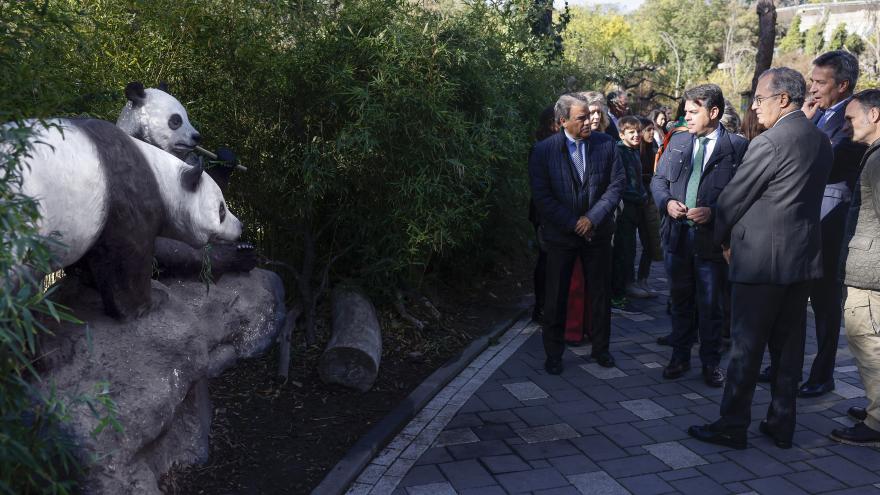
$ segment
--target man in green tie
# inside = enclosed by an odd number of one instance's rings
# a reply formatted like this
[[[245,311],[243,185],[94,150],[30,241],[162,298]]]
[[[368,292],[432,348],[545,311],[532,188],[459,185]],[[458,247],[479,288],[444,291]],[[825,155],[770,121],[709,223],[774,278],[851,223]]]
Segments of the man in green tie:
[[[749,144],[745,139],[726,130],[720,122],[724,107],[723,93],[717,85],[704,84],[685,91],[685,117],[689,132],[674,135],[659,162],[657,172],[652,181],[652,193],[663,218],[661,234],[665,247],[665,263],[670,282],[670,288],[673,354],[663,373],[664,378],[677,379],[690,370],[691,349],[699,331],[703,380],[710,386],[722,387],[725,373],[719,367],[721,356],[721,339],[724,316],[723,297],[727,266],[723,258],[721,246],[713,241],[714,211],[716,198],[732,177]]]

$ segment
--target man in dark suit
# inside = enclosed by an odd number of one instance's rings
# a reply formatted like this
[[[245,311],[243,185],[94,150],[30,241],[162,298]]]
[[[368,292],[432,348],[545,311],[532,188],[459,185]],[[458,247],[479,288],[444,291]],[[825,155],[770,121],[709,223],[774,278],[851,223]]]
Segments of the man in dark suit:
[[[587,101],[578,95],[562,95],[554,108],[562,129],[559,133],[536,144],[529,159],[529,173],[533,198],[541,219],[542,233],[547,253],[546,268],[546,285],[543,340],[547,357],[545,368],[551,374],[561,374],[568,291],[575,259],[580,257],[592,307],[592,356],[601,366],[614,367],[614,360],[609,351],[611,239],[614,228],[613,214],[625,185],[625,174],[614,143],[605,133],[591,133]]]
[[[691,348],[699,328],[702,374],[705,382],[712,387],[722,387],[725,376],[720,368],[722,331],[724,322],[724,287],[727,269],[720,244],[714,241],[715,208],[718,196],[731,179],[748,146],[748,140],[728,132],[720,122],[725,103],[721,88],[713,84],[703,84],[685,91],[685,116],[689,132],[673,135],[659,162],[651,186],[654,199],[663,217],[662,235],[666,249],[665,262],[670,281],[671,316],[673,329],[670,339],[673,347],[672,358],[662,374],[667,379],[679,378],[690,369]]]
[[[811,286],[810,299],[815,317],[818,350],[807,381],[799,388],[799,397],[816,397],[832,391],[834,387],[833,373],[835,365],[842,313],[842,284],[839,278],[840,255],[843,245],[847,213],[856,181],[860,173],[860,164],[866,148],[863,144],[854,143],[844,129],[846,105],[850,102],[859,74],[858,60],[849,52],[838,50],[819,55],[813,62],[809,92],[813,99],[804,106],[805,114],[814,113],[812,120],[830,139],[834,155],[830,175],[826,184],[821,213],[823,277]]]
[[[699,440],[740,449],[746,448],[747,429],[751,420],[751,405],[765,345],[769,347],[773,371],[771,377],[771,400],[766,419],[760,426],[761,433],[771,437],[779,448],[790,448],[796,424],[796,397],[804,356],[806,305],[811,283],[822,276],[820,209],[832,158],[830,141],[806,117],[800,109],[804,102],[806,86],[801,73],[785,67],[766,70],[759,79],[752,105],[759,121],[767,130],[752,141],[737,172],[719,196],[716,206],[715,241],[725,246],[725,257],[729,262],[729,277],[732,283],[732,327],[733,345],[718,422],[692,427],[687,432]]]

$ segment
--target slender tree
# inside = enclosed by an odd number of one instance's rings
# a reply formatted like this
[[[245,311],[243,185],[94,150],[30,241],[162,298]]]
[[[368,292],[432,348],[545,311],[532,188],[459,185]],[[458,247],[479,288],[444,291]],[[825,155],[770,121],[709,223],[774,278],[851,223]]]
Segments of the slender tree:
[[[775,6],[773,0],[760,0],[756,6],[759,19],[759,33],[758,48],[756,54],[755,71],[752,82],[750,95],[754,94],[760,74],[771,66],[772,62],[776,32],[776,23],[777,15]]]

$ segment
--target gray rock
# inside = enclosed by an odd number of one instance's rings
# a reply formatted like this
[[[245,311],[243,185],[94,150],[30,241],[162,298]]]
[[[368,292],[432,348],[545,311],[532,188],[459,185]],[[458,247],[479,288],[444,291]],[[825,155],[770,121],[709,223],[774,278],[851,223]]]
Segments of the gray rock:
[[[96,291],[85,288],[73,277],[63,281],[55,300],[72,308],[85,325],[64,324],[51,327],[56,335],[42,342],[41,373],[47,385],[54,384],[60,394],[69,397],[93,392],[97,383],[108,382],[110,396],[116,403],[123,433],[107,428],[94,438],[91,433],[99,422],[86,406],[72,407],[71,433],[85,456],[97,459],[86,480],[85,493],[114,494],[160,494],[157,479],[173,465],[199,463],[207,460],[212,409],[208,389],[208,380],[234,365],[236,360],[260,355],[271,345],[284,319],[284,290],[280,278],[274,273],[258,269],[246,274],[227,274],[208,289],[199,281],[152,281],[153,299],[158,306],[141,318],[123,324],[104,315],[100,298]]]
[[[341,286],[334,289],[332,296],[332,334],[319,365],[319,374],[324,383],[334,383],[364,391],[370,390],[377,376],[382,352],[381,329],[377,318],[375,309],[369,299],[355,288]]]

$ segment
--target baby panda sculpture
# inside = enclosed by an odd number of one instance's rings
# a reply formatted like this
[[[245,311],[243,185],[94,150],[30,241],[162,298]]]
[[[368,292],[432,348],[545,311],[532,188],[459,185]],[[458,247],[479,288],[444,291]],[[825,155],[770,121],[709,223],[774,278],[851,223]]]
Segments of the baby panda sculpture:
[[[159,235],[182,241],[196,249],[215,241],[235,242],[241,234],[242,226],[239,220],[227,210],[221,190],[201,167],[192,167],[170,154],[132,138],[111,123],[92,119],[55,119],[46,127],[30,122],[35,128],[32,151],[24,164],[21,191],[39,202],[41,216],[39,230],[42,235],[57,237],[64,245],[52,249],[58,269],[78,262],[90,271],[108,315],[124,320],[142,315],[151,305],[151,281],[154,241]]]
[[[167,91],[167,86],[161,83],[159,88],[145,88],[141,82],[130,82],[125,89],[126,102],[117,120],[117,126],[131,136],[168,152],[194,166],[201,166],[204,159],[193,151],[201,140],[201,135],[191,124],[186,110],[180,102]],[[189,277],[201,274],[203,254],[171,239],[158,238],[156,242],[155,250],[160,276]],[[256,253],[250,244],[240,243],[234,245],[219,243],[212,245],[209,252],[212,276],[218,277],[227,272],[248,272],[257,265]],[[221,148],[216,151],[221,164],[205,170],[225,193],[230,174],[235,167],[235,157],[229,149]]]

